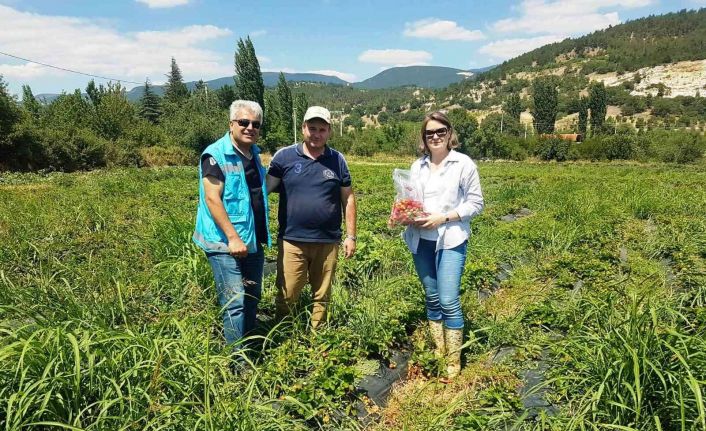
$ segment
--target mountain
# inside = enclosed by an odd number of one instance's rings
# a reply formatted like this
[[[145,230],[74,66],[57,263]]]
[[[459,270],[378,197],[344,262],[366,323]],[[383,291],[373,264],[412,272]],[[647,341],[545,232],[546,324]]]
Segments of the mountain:
[[[446,67],[432,66],[409,66],[405,67],[397,67],[385,70],[372,77],[360,82],[352,84],[335,76],[312,73],[284,73],[287,82],[308,82],[338,85],[352,85],[357,88],[366,89],[373,89],[392,88],[406,86],[416,86],[424,88],[443,88],[450,84],[459,82],[495,67],[491,66],[477,69],[464,70]],[[234,85],[233,77],[229,76],[206,81],[207,87],[211,90],[217,90],[226,85]],[[277,85],[280,72],[262,72],[265,87],[273,87]],[[143,93],[145,86],[136,86],[125,93],[129,101],[138,101]],[[39,94],[35,97],[48,103],[56,98],[59,94]],[[165,87],[153,84],[152,89],[158,96],[163,96]],[[196,87],[196,81],[186,82],[187,88],[191,91]]]
[[[348,85],[349,83],[337,77],[312,73],[284,73],[286,81],[298,81],[343,85]],[[234,81],[232,76],[228,76],[204,82],[210,90],[216,90],[221,88],[226,85],[233,85]],[[279,72],[262,72],[263,80],[266,87],[272,87],[276,86],[279,78]],[[128,100],[134,101],[138,100],[142,95],[144,90],[144,86],[137,86],[126,93]],[[153,88],[156,94],[162,96],[164,92],[164,87],[155,85]],[[196,87],[196,81],[186,83],[187,87],[190,91]]]
[[[363,81],[353,84],[356,87],[366,89],[375,89],[390,88],[404,86],[414,86],[426,88],[442,88],[454,83],[462,81],[474,75],[477,71],[435,66],[408,66],[406,67],[394,67],[383,71],[374,76]]]

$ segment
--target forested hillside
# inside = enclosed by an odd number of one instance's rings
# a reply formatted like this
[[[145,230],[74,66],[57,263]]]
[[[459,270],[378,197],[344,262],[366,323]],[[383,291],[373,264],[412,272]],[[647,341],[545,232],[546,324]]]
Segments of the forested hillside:
[[[627,72],[650,66],[687,60],[706,59],[706,7],[697,11],[689,10],[657,16],[650,16],[638,19],[581,37],[543,46],[505,62],[499,66],[481,75],[479,79],[488,80],[496,79],[510,73],[550,67],[570,58],[576,58],[584,60],[582,67],[584,73]]]

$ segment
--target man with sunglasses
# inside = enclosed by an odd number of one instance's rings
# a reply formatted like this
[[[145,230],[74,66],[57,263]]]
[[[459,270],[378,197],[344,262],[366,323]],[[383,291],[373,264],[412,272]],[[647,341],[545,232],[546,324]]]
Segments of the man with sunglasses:
[[[303,287],[308,281],[312,289],[313,308],[311,322],[314,329],[325,320],[342,234],[341,226],[343,214],[346,222],[346,234],[343,244],[345,258],[353,257],[356,246],[356,205],[351,183],[351,178],[345,158],[338,152],[326,145],[331,133],[330,112],[325,108],[313,105],[305,113],[302,128],[303,142],[279,149],[271,161],[267,178],[267,190],[280,192],[278,215],[279,224],[277,274],[276,282],[278,289],[276,300],[277,316],[282,318],[289,314],[297,302]]]
[[[263,243],[271,244],[268,231],[268,204],[265,177],[266,172],[260,160],[260,150],[256,144],[262,123],[262,109],[257,102],[237,100],[230,105],[230,130],[220,139],[206,148],[200,158],[200,169],[199,202],[193,241],[205,251],[214,274],[218,298],[223,314],[224,335],[227,344],[234,344],[235,351],[242,349],[239,340],[253,330],[256,324],[257,305],[260,300],[264,260]]]

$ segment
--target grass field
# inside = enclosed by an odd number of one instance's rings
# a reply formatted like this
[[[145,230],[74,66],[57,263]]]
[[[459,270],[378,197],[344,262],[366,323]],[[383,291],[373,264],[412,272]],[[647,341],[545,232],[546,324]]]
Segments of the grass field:
[[[436,378],[440,365],[429,353],[429,339],[424,330],[423,293],[398,230],[390,231],[385,224],[393,196],[391,169],[408,166],[409,161],[356,160],[351,167],[359,204],[359,243],[356,258],[340,262],[328,327],[312,335],[303,316],[293,322],[273,326],[274,276],[267,276],[261,305],[262,331],[250,341],[251,353],[236,358],[224,348],[211,272],[203,253],[190,242],[197,200],[196,168],[118,170],[68,174],[2,174],[0,193],[0,429],[39,429],[134,430],[240,429],[245,430],[362,429],[353,407],[362,396],[355,388],[371,359],[389,360],[391,348],[410,348],[413,362],[408,379],[395,387],[387,407],[379,409],[365,427],[372,429],[426,430],[431,428],[493,430],[706,430],[706,216],[706,167],[665,165],[483,163],[479,165],[487,209],[475,221],[461,288],[469,340],[462,377],[446,386]],[[540,396],[547,406],[530,409],[526,400]]]

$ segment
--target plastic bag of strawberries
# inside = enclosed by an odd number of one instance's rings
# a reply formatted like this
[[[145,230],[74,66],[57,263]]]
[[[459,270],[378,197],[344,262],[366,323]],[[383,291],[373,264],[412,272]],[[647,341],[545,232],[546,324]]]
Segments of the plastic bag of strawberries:
[[[390,217],[388,221],[388,226],[392,227],[401,225],[406,226],[414,223],[415,219],[429,215],[424,211],[422,199],[422,193],[418,186],[411,177],[409,170],[398,169],[394,169],[392,174],[393,182],[396,192],[395,200],[392,206]]]

